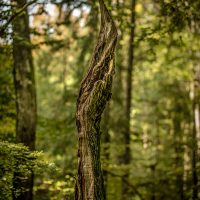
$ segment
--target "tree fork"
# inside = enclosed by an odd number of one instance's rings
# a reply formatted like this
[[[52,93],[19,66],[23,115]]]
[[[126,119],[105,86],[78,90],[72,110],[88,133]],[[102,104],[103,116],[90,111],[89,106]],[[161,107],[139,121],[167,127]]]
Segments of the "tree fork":
[[[94,50],[88,72],[81,85],[77,103],[76,121],[78,132],[78,141],[79,145],[78,150],[78,172],[75,189],[75,200],[102,200],[106,198],[104,189],[103,178],[101,167],[100,156],[100,126],[101,116],[105,107],[111,96],[112,81],[115,67],[114,57],[114,53],[117,40],[117,30],[113,20],[103,1],[104,0],[99,0],[101,16],[101,26],[97,44]]]

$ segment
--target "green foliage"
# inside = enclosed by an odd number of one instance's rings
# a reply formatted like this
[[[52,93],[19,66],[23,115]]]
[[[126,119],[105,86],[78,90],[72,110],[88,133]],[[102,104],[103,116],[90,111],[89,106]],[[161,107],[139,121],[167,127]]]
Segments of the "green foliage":
[[[200,26],[200,18],[198,12],[199,7],[200,9],[200,2],[197,0],[192,1],[188,2],[189,1],[170,0],[158,0],[160,1],[161,9],[161,14],[169,19],[169,26],[170,30],[174,31],[175,30],[181,30],[188,26],[192,29],[194,29],[199,32],[198,30]]]
[[[1,62],[0,69],[0,128],[0,139],[2,139],[12,141],[14,140],[15,124],[15,110],[14,91],[14,87],[12,73],[12,65],[11,50],[11,46],[9,45],[2,46],[4,45],[0,46],[0,64]]]
[[[7,142],[1,141],[0,142],[0,195],[1,193],[0,199],[12,199],[12,193],[13,191],[16,195],[24,189],[22,188],[21,187],[19,191],[16,191],[13,187],[13,177],[14,173],[23,174],[23,178],[25,178],[29,176],[33,171],[37,174],[43,172],[44,168],[46,168],[45,171],[48,170],[51,165],[46,162],[43,161],[41,152],[30,152],[27,147],[21,144],[15,144]]]

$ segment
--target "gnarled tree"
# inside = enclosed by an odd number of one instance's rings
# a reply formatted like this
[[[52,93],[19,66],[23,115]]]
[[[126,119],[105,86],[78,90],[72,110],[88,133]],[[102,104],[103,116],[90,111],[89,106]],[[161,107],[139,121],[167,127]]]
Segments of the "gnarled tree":
[[[114,53],[117,40],[117,30],[112,18],[103,1],[104,0],[99,0],[101,15],[101,26],[97,44],[94,50],[88,72],[86,76],[82,82],[77,102],[77,107],[76,120],[78,132],[79,147],[78,152],[78,175],[75,190],[75,200],[100,200],[105,199],[105,193],[104,189],[100,158],[100,126],[101,116],[107,102],[111,96],[112,79],[113,77],[115,64],[114,59]]]

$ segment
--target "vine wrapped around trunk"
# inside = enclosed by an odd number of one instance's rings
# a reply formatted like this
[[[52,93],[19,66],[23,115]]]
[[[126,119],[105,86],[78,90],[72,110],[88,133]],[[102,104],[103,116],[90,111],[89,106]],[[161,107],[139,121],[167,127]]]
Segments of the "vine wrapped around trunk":
[[[82,82],[77,102],[77,107],[76,120],[78,132],[79,147],[78,152],[78,176],[76,181],[75,194],[75,200],[101,200],[105,199],[105,194],[103,182],[103,178],[101,169],[100,156],[100,126],[101,116],[107,102],[111,96],[112,80],[115,66],[114,57],[114,53],[117,40],[117,30],[112,18],[103,1],[104,0],[99,0],[101,15],[101,26],[97,44],[94,50],[88,72],[86,76]]]

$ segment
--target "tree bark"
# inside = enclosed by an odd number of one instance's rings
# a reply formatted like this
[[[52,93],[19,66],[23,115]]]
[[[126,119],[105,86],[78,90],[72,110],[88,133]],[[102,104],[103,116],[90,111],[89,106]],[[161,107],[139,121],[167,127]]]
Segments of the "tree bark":
[[[31,47],[30,37],[29,30],[29,21],[27,8],[25,8],[23,12],[17,17],[12,21],[13,31],[13,53],[14,77],[16,100],[16,109],[17,113],[16,122],[16,139],[17,143],[22,143],[26,146],[31,150],[35,150],[35,142],[36,120],[36,94],[34,74],[34,69],[32,60]],[[24,177],[24,175],[15,172],[13,185],[16,190],[23,188],[19,196],[16,196],[13,192],[13,199],[28,200],[32,200],[33,174],[28,177]],[[27,4],[26,0],[13,0],[14,6],[15,4],[15,9],[21,9]]]
[[[131,110],[132,90],[132,74],[133,70],[134,52],[134,44],[135,24],[135,0],[132,0],[131,7],[131,17],[130,24],[131,26],[129,43],[128,62],[127,76],[127,80],[126,99],[126,114],[125,112],[126,118],[126,122],[125,126],[124,139],[125,149],[123,157],[123,164],[128,165],[130,164],[131,160],[130,141],[130,126]],[[129,170],[127,170],[122,180],[122,199],[126,199],[129,198],[128,191],[129,189],[125,183],[124,185],[124,180],[129,178]]]
[[[104,112],[103,125],[103,134],[104,134],[103,138],[103,142],[104,148],[103,147],[104,161],[105,159],[106,164],[108,164],[110,157],[110,139],[109,128],[110,112],[110,107],[109,102],[106,107]],[[107,194],[108,178],[108,173],[106,169],[104,171],[103,169],[103,174],[105,189],[105,195],[107,198]]]
[[[103,0],[99,0],[101,15],[101,26],[97,44],[94,50],[88,73],[82,82],[77,102],[77,107],[76,120],[78,132],[78,172],[75,189],[75,200],[100,200],[105,199],[105,195],[100,158],[100,126],[101,116],[107,102],[111,96],[111,89],[115,63],[114,58],[114,54],[117,38],[117,30],[112,18],[105,5]]]

